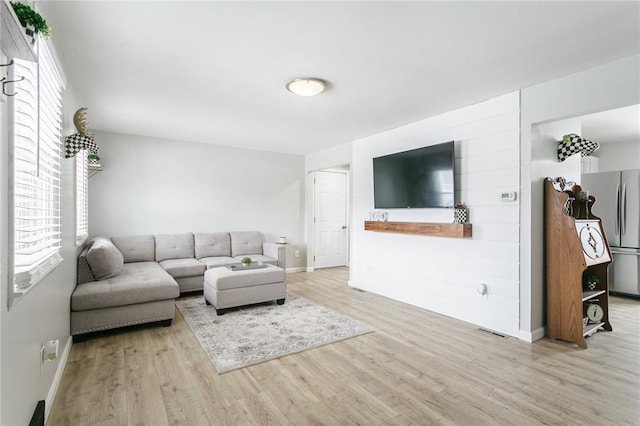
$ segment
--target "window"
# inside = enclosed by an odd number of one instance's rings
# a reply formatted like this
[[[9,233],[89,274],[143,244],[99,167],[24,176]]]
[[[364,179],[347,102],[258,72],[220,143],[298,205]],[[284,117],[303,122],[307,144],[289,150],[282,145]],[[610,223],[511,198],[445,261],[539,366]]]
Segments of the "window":
[[[83,243],[88,236],[88,158],[87,160],[88,150],[84,149],[79,151],[75,156],[76,179],[76,244],[79,245]]]
[[[25,292],[63,261],[60,255],[61,238],[60,197],[61,169],[61,99],[62,81],[51,55],[44,42],[38,40],[36,46],[39,58],[38,63],[14,59],[14,65],[10,67],[11,79],[19,81],[12,85],[16,95],[9,97],[10,124],[13,128],[11,145],[13,165],[13,173],[11,181],[13,185],[12,234],[13,255],[11,260],[14,272],[13,296]]]

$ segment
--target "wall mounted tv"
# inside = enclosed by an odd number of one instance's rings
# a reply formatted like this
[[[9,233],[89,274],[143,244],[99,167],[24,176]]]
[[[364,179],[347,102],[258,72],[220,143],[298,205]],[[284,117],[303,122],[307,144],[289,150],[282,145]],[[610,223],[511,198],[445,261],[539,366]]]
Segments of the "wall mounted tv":
[[[375,208],[453,208],[455,193],[455,172],[454,141],[439,144],[373,158],[374,192],[374,200]]]

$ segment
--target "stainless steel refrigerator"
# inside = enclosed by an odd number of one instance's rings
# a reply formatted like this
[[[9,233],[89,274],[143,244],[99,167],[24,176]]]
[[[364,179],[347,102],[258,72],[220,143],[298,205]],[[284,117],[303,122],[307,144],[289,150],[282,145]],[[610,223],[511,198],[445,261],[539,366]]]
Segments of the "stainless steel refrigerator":
[[[613,263],[609,270],[609,291],[638,296],[640,292],[639,276],[640,272],[640,170],[626,170],[622,171],[583,174],[581,178],[581,187],[596,198],[596,202],[593,208],[593,214],[602,219],[606,236],[610,246],[613,257]]]

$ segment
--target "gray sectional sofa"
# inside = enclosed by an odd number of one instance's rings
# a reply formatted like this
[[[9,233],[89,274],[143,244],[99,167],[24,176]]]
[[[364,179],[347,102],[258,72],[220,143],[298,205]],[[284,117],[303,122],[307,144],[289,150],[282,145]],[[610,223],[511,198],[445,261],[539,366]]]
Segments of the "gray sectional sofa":
[[[71,334],[75,342],[84,340],[89,333],[143,323],[157,322],[166,326],[171,324],[175,310],[174,301],[181,293],[203,290],[205,270],[239,262],[245,256],[257,261],[268,263],[286,270],[285,246],[274,243],[265,243],[262,234],[256,231],[248,232],[194,233],[128,236],[122,237],[98,237],[91,240],[78,259],[78,283],[71,297]]]

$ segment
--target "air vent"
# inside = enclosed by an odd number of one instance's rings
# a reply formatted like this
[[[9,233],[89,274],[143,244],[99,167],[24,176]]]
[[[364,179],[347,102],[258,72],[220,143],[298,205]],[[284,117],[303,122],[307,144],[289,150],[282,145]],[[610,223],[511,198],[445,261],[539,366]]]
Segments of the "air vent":
[[[488,333],[504,338],[507,338],[510,337],[503,334],[499,333],[495,331],[482,328],[477,329],[479,330]]]

